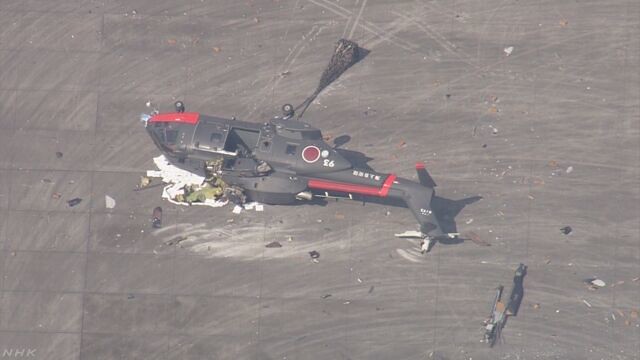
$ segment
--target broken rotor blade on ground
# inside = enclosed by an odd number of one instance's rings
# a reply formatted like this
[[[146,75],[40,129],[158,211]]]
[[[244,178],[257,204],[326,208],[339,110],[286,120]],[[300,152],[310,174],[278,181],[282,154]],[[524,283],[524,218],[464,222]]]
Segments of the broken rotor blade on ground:
[[[349,68],[367,55],[369,51],[358,46],[358,44],[352,41],[344,39],[340,39],[337,43],[329,63],[323,72],[320,79],[318,86],[314,92],[298,106],[295,110],[301,109],[298,114],[298,119],[300,119],[306,110],[313,101],[320,93],[324,89],[334,81]]]

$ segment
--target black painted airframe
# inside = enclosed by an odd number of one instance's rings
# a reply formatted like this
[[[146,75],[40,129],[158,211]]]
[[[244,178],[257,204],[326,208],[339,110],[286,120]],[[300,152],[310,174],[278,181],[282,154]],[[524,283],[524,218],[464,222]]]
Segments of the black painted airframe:
[[[341,197],[366,201],[374,198],[378,201],[388,199],[402,202],[409,208],[420,225],[420,231],[414,233],[425,240],[422,250],[428,250],[432,239],[449,235],[443,233],[431,207],[435,184],[422,162],[416,164],[419,183],[398,176],[357,167],[338,150],[324,141],[321,131],[307,123],[293,119],[293,106],[287,105],[283,106],[284,115],[263,123],[248,122],[205,115],[193,112],[184,112],[184,105],[178,101],[175,112],[147,115],[143,118],[147,132],[164,155],[175,162],[183,162],[187,159],[202,161],[210,166],[216,163],[213,173],[228,185],[240,190],[246,197],[247,201],[255,201],[267,204],[293,204],[313,200],[318,197]]]

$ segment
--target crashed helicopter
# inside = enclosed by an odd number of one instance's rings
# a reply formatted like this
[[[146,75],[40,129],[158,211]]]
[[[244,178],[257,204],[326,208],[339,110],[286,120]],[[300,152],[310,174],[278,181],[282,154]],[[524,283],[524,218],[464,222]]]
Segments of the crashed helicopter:
[[[340,150],[326,143],[320,130],[307,123],[295,118],[296,109],[290,104],[283,105],[283,115],[264,123],[257,123],[206,115],[195,112],[186,112],[184,104],[178,100],[175,105],[175,112],[143,114],[141,118],[150,137],[161,152],[173,162],[183,163],[187,160],[203,161],[209,174],[225,183],[225,193],[247,201],[254,201],[266,204],[283,205],[310,202],[317,198],[337,197],[351,199],[401,202],[409,208],[420,225],[420,231],[406,232],[403,237],[413,237],[422,239],[422,252],[429,251],[434,241],[442,237],[453,237],[458,234],[447,234],[443,232],[431,207],[435,184],[422,162],[417,163],[415,167],[419,182],[365,168],[360,168],[346,157]],[[340,39],[329,67],[325,72],[315,93],[298,108],[303,107],[300,115],[323,88],[357,60],[359,47],[355,43]]]

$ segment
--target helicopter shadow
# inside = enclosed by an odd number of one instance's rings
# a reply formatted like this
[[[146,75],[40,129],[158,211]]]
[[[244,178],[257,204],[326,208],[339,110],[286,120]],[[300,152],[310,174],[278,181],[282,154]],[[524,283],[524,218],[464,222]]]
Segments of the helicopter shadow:
[[[480,196],[475,196],[457,200],[449,199],[434,195],[431,201],[431,207],[440,225],[441,229],[444,233],[459,233],[455,219],[466,206],[475,203],[483,198]],[[459,237],[441,239],[439,242],[446,245],[458,244],[464,242],[465,238],[457,236]]]

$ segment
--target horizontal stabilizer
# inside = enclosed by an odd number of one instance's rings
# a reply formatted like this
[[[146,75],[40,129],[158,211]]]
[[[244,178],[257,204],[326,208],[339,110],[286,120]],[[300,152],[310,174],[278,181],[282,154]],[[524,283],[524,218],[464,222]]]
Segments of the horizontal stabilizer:
[[[396,237],[403,238],[418,238],[423,239],[427,236],[426,235],[419,231],[405,231],[404,233],[394,234]]]
[[[418,175],[419,181],[421,185],[431,188],[434,188],[436,185],[435,181],[432,178],[427,171],[424,163],[423,162],[420,162],[416,163],[416,171]]]

